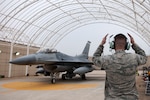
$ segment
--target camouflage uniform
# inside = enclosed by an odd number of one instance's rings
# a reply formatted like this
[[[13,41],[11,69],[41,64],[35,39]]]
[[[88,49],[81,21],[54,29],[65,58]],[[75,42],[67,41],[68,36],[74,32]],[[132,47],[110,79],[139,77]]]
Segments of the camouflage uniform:
[[[136,87],[136,79],[135,81],[136,73],[136,69],[138,65],[146,64],[147,58],[145,54],[144,50],[141,49],[138,45],[134,44],[135,45],[132,45],[133,50],[135,50],[136,54],[127,53],[123,50],[117,51],[112,55],[105,56],[101,56],[102,52],[103,54],[103,49],[104,47],[100,45],[97,49],[93,56],[93,63],[97,66],[103,68],[106,72],[105,89],[105,100],[138,100],[138,93]]]

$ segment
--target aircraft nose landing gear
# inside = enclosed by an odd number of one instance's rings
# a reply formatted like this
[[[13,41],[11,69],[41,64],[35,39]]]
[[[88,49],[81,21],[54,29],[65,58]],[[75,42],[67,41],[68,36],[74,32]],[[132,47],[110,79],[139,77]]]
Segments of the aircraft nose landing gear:
[[[51,83],[54,84],[56,83],[56,76],[58,75],[59,77],[59,73],[52,73],[50,74],[51,78]]]
[[[55,84],[56,83],[56,79],[54,78],[52,78],[51,81],[52,84]]]

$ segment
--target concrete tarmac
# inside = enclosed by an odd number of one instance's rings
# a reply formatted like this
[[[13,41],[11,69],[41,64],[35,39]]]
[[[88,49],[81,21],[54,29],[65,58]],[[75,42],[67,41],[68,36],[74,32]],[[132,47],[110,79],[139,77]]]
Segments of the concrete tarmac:
[[[82,79],[78,76],[75,78],[67,80],[62,80],[61,78],[57,79],[55,84],[51,84],[50,79],[48,76],[32,76],[24,77],[6,78],[0,79],[0,99],[3,100],[94,100],[104,100],[104,92],[105,72],[103,71],[97,70],[99,71],[94,71],[90,73],[86,74],[87,78],[87,80],[80,80]],[[137,76],[137,85],[140,96],[140,100],[150,100],[150,96],[146,96],[144,90],[145,92],[145,84],[141,76]]]

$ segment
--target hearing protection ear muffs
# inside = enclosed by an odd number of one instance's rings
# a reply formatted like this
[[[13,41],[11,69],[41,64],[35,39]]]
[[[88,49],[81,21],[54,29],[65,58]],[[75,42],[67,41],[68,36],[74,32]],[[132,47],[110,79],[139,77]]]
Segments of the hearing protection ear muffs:
[[[110,47],[111,49],[115,49],[115,44],[113,40],[111,43],[110,41]]]
[[[130,43],[127,41],[126,43],[125,50],[129,50],[130,48]]]
[[[130,42],[129,44],[128,40],[125,41],[127,41],[125,46],[125,50],[129,50],[130,48]],[[110,42],[110,47],[111,49],[115,49],[115,41],[111,41],[113,42]]]
[[[113,42],[110,42],[110,47],[111,49],[115,49],[115,41],[111,41]],[[125,50],[129,50],[130,48],[130,44],[131,43],[127,42],[126,41]]]

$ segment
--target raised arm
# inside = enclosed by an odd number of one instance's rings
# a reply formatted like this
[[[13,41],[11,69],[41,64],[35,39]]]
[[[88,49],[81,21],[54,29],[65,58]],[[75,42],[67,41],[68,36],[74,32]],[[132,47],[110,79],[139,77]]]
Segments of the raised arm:
[[[106,39],[108,35],[109,34],[105,35],[105,36],[102,40],[100,44],[93,55],[93,56],[92,60],[95,65],[99,67],[102,67],[101,64],[100,60],[101,61],[100,59],[102,52],[103,54],[103,50],[104,46],[102,46],[106,43]]]
[[[136,53],[143,56],[146,56],[145,51],[138,46],[135,42],[133,37],[128,33],[129,38],[130,36],[130,41],[132,45],[132,47],[135,52]]]
[[[137,57],[139,65],[144,64],[147,62],[147,57],[144,50],[139,47],[135,42],[132,36],[128,33],[129,37],[130,37],[130,41],[132,45],[132,47],[136,54],[138,54]]]

